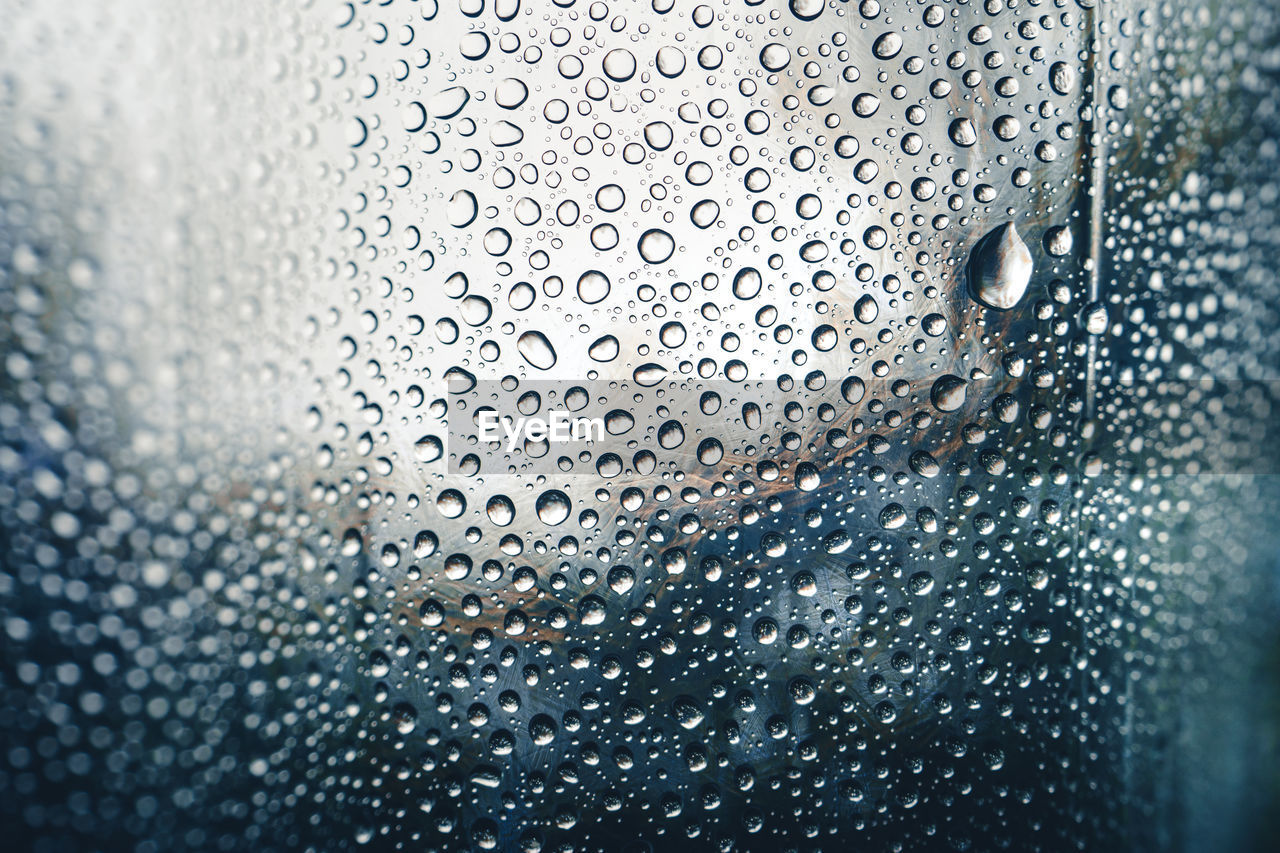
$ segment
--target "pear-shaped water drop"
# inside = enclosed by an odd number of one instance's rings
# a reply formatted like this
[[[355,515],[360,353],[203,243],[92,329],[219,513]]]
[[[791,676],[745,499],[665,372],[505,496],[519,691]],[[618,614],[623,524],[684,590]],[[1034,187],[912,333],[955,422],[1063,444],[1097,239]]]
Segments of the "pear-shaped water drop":
[[[987,234],[975,246],[967,266],[968,283],[971,296],[983,306],[1000,310],[1009,310],[1018,304],[1026,292],[1034,268],[1030,251],[1019,235],[1013,223],[1005,223]]]

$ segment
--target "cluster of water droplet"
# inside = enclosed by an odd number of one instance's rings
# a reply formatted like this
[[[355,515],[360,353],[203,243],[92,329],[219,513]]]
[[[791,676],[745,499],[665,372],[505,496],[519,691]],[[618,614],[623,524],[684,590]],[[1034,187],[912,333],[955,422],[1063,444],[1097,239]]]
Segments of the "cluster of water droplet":
[[[1047,568],[1064,545],[1083,399],[1069,386],[1065,351],[1034,346],[1033,326],[1057,315],[1054,301],[1017,313],[1032,282],[1078,274],[1071,248],[1083,182],[1074,161],[1081,103],[1074,71],[1088,21],[1074,9],[1024,16],[1021,10],[744,5],[679,8],[660,2],[639,15],[601,3],[543,10],[514,4],[423,16],[469,33],[392,84],[403,120],[381,110],[352,116],[351,147],[397,178],[389,186],[370,173],[387,212],[363,269],[385,270],[386,292],[370,291],[365,327],[345,339],[347,368],[368,416],[364,455],[382,454],[382,481],[424,480],[404,511],[380,510],[381,527],[347,529],[348,555],[381,554],[374,568],[398,615],[370,636],[371,661],[390,754],[411,750],[418,734],[467,729],[451,762],[468,792],[456,806],[427,793],[451,782],[415,771],[404,795],[431,798],[436,830],[527,842],[556,827],[555,843],[602,843],[614,833],[733,840],[763,833],[796,838],[879,824],[901,832],[899,810],[952,799],[922,787],[914,764],[935,747],[945,774],[984,779],[1024,754],[977,730],[1005,690],[1050,694],[1067,678],[1060,656],[1034,654],[1067,618],[1067,582]],[[440,379],[461,391],[496,380],[537,414],[542,378],[607,384],[609,443],[562,459],[550,474],[491,463],[454,440],[461,396],[438,394]],[[339,403],[316,408],[317,429],[357,435]],[[505,795],[520,801],[520,818],[493,823]],[[326,438],[321,455],[341,470],[342,451]],[[417,458],[398,457],[397,434],[414,442]],[[466,479],[438,475],[444,455]],[[386,506],[393,489],[365,491]],[[400,53],[420,23],[401,30]]]
[[[229,24],[229,8],[26,16],[0,46],[34,63],[40,50],[109,70],[76,95],[1,60],[0,193],[3,327],[0,625],[6,632],[0,810],[51,849],[74,849],[79,838],[134,849],[658,849],[1096,849],[1114,837],[1147,838],[1118,803],[1158,803],[1154,779],[1122,769],[1121,756],[1159,727],[1182,624],[1204,639],[1244,615],[1196,616],[1205,600],[1227,601],[1202,564],[1250,565],[1244,505],[1275,507],[1275,494],[1237,481],[1269,434],[1276,353],[1275,179],[1251,161],[1275,164],[1274,97],[1249,59],[1201,57],[1206,23],[1187,10],[1172,53],[1152,12],[1107,15],[1090,1],[589,3],[583,0],[382,0],[259,10]],[[532,439],[509,455],[461,438],[477,409],[503,398],[521,416],[600,409],[607,436],[571,449]],[[1233,112],[1174,71],[1199,62],[1241,82]],[[170,27],[192,38],[134,56],[121,45]],[[1196,147],[1226,151],[1261,183],[1253,187]],[[174,97],[162,71],[182,67],[192,96]],[[1192,507],[1206,505],[1203,532],[1177,534]]]

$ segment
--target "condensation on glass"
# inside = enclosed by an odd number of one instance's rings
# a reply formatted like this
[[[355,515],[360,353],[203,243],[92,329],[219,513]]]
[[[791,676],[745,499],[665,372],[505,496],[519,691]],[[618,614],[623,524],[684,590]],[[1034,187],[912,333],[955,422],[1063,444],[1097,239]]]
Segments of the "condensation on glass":
[[[218,850],[1261,850],[1277,828],[1278,767],[1276,400],[1280,21],[1266,2],[941,2],[469,0],[18,4],[0,3],[0,815],[21,850]],[[586,439],[528,428],[560,411],[585,421]]]

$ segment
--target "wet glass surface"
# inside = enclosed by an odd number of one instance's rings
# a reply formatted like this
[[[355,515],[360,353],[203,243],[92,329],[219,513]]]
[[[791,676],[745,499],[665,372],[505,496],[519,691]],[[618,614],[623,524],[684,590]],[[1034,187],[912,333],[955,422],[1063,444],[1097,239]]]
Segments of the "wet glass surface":
[[[925,2],[472,0],[21,4],[0,0],[0,802],[4,830],[21,850],[1240,850],[1267,849],[1280,799],[1277,490],[1280,19],[1268,3]]]

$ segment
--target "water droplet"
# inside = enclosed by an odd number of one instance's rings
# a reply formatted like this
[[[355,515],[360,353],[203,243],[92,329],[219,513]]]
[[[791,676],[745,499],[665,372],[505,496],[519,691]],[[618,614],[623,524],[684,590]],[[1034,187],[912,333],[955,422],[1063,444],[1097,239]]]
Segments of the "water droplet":
[[[656,264],[663,263],[671,258],[675,250],[675,241],[669,233],[660,229],[650,229],[643,233],[638,242],[638,250],[640,254],[647,263]]]
[[[478,211],[478,206],[475,195],[466,190],[459,190],[452,195],[446,207],[446,219],[451,226],[458,228],[462,228],[471,224],[476,218]]]
[[[469,101],[470,93],[466,88],[458,86],[445,89],[439,92],[431,98],[428,104],[428,112],[434,119],[445,120],[452,118],[460,113]]]
[[[908,461],[911,468],[914,472],[920,476],[930,479],[937,476],[940,471],[940,467],[932,455],[925,451],[920,450],[912,453]]]
[[[954,143],[961,147],[971,147],[976,143],[978,138],[976,129],[973,122],[968,118],[959,118],[952,121],[948,129],[949,136]]]
[[[633,374],[634,381],[643,387],[650,387],[656,385],[666,378],[667,374],[666,368],[656,363],[646,363],[636,368]]]
[[[436,503],[437,510],[446,518],[456,518],[462,515],[466,509],[466,501],[461,492],[455,489],[447,489],[438,496]]]
[[[577,283],[577,294],[582,301],[587,304],[595,304],[605,299],[611,291],[611,284],[609,279],[601,272],[597,270],[589,270],[580,276]]]
[[[895,503],[890,503],[882,509],[879,515],[879,523],[883,528],[891,530],[900,528],[906,523],[908,516],[906,510],[901,504]]]
[[[858,321],[865,324],[869,324],[874,323],[879,314],[879,307],[874,297],[869,294],[865,294],[857,300],[854,306],[854,314]]]
[[[714,438],[706,438],[701,441],[697,450],[697,456],[701,464],[710,466],[719,463],[724,455],[724,451],[723,446],[719,440]]]
[[[803,491],[814,491],[819,487],[821,480],[819,469],[813,463],[807,462],[802,462],[797,465],[795,475],[795,481],[798,488]]]
[[[1107,330],[1109,319],[1106,307],[1103,303],[1095,301],[1084,306],[1079,317],[1080,326],[1090,335],[1100,335]]]
[[[472,31],[463,36],[459,41],[459,53],[468,60],[477,61],[484,58],[488,53],[490,46],[489,38],[485,33],[478,31]]]
[[[511,524],[515,516],[515,507],[511,499],[504,495],[495,495],[486,503],[486,513],[490,521],[501,528]]]
[[[714,224],[720,215],[720,208],[718,203],[710,199],[703,199],[694,205],[690,214],[690,218],[694,225],[704,230]]]
[[[471,295],[464,298],[460,303],[459,310],[463,320],[470,326],[477,327],[484,325],[489,319],[492,314],[492,305],[486,298],[476,295]]]
[[[602,67],[605,74],[612,80],[622,82],[630,79],[636,71],[637,63],[634,55],[626,49],[618,48],[607,52],[602,61]]]
[[[546,371],[555,365],[557,358],[555,351],[550,342],[544,334],[535,330],[529,330],[520,335],[517,341],[517,348],[522,357],[533,367]]]
[[[934,588],[935,582],[933,577],[929,572],[922,571],[913,574],[908,581],[908,589],[913,595],[920,596],[926,595]]]
[[[683,425],[679,421],[671,420],[662,424],[658,432],[658,442],[661,447],[668,450],[677,448],[683,443],[685,436]]]
[[[522,105],[528,98],[528,89],[524,82],[516,78],[508,77],[500,81],[495,88],[495,102],[501,107],[508,109],[515,109]]]
[[[933,383],[931,391],[931,401],[935,408],[942,412],[952,412],[962,408],[966,398],[966,384],[964,380],[957,376],[949,374],[939,378]]]
[[[1075,83],[1075,72],[1072,66],[1065,62],[1060,61],[1052,64],[1050,71],[1051,86],[1058,95],[1068,95],[1073,91]]]
[[[1045,251],[1052,256],[1059,257],[1067,255],[1071,252],[1073,244],[1072,234],[1069,228],[1065,226],[1054,226],[1046,230],[1043,241]]]
[[[414,444],[414,452],[416,460],[423,463],[430,463],[440,458],[443,454],[443,444],[440,438],[434,435],[425,435]]]
[[[753,638],[762,645],[770,645],[777,640],[779,631],[777,623],[771,618],[766,617],[756,621],[753,626],[752,631]]]
[[[875,40],[872,47],[873,54],[878,58],[884,60],[891,59],[899,54],[903,45],[902,37],[897,32],[890,32],[882,35]]]
[[[789,0],[789,6],[791,11],[797,18],[807,21],[816,19],[821,14],[824,9],[826,4],[826,0]]]
[[[843,380],[841,387],[841,393],[846,402],[852,405],[856,405],[862,400],[865,395],[866,387],[865,383],[861,378],[854,376],[850,376]]]
[[[701,707],[691,696],[681,695],[674,700],[671,707],[672,716],[681,727],[688,730],[696,728],[704,720],[704,713]]]
[[[685,68],[686,60],[683,52],[673,46],[664,46],[657,51],[655,63],[659,73],[668,78],[673,78],[679,76]]]
[[[771,72],[778,72],[784,69],[791,61],[791,54],[789,49],[784,45],[775,42],[767,45],[760,51],[760,62],[765,69]]]
[[[461,553],[456,553],[446,557],[444,564],[444,573],[446,578],[452,581],[461,581],[466,579],[472,571],[473,563],[468,555]]]
[[[683,324],[677,321],[673,321],[663,324],[659,332],[659,339],[664,346],[672,349],[677,348],[683,345],[687,337],[687,333]]]
[[[1033,263],[1031,253],[1020,237],[1013,223],[1005,223],[988,233],[975,245],[966,268],[970,293],[974,299],[984,306],[1000,310],[1010,310],[1021,301],[1031,279]]]
[[[648,124],[644,127],[643,134],[646,143],[653,149],[657,151],[663,151],[670,147],[674,139],[674,134],[670,125],[663,121],[656,121]]]
[[[517,125],[505,120],[500,120],[491,125],[489,134],[491,143],[498,147],[505,147],[515,145],[523,140],[523,132]]]
[[[571,501],[564,492],[553,489],[544,492],[538,497],[535,503],[535,510],[538,517],[543,523],[549,526],[556,526],[564,522],[569,516],[571,509]]]
[[[618,357],[620,350],[619,340],[614,335],[604,335],[592,343],[588,349],[588,356],[598,362],[606,363],[612,361]]]

